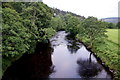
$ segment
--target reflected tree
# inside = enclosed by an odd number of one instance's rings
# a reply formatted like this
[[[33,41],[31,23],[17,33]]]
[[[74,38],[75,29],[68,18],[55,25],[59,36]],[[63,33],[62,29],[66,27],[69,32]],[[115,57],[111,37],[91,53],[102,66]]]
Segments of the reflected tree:
[[[76,40],[68,40],[68,45],[67,46],[68,50],[72,53],[76,53],[78,49],[80,49],[81,44]]]
[[[99,64],[91,61],[91,53],[90,56],[88,60],[83,60],[81,59],[77,60],[77,64],[79,65],[78,70],[78,74],[83,78],[91,78],[97,75],[99,71],[100,72],[102,70],[102,66]]]

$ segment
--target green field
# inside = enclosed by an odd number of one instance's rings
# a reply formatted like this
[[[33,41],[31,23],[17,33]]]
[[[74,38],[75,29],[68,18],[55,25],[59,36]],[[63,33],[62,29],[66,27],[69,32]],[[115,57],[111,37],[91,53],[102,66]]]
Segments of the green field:
[[[108,40],[112,41],[113,42],[118,44],[118,29],[107,29],[107,33],[106,33],[108,36]]]

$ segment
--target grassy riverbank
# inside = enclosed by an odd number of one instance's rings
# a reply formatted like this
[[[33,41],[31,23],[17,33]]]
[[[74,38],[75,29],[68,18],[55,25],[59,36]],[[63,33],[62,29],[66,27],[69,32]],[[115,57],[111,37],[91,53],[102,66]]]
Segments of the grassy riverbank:
[[[120,71],[118,67],[119,65],[120,67],[120,63],[118,61],[119,57],[118,56],[118,45],[119,47],[118,40],[118,29],[107,29],[107,32],[106,33],[108,37],[106,37],[108,38],[104,40],[104,43],[101,43],[97,42],[99,43],[94,43],[93,48],[92,46],[92,50],[102,61],[104,65],[105,63],[105,66],[110,68],[111,72],[115,73],[114,74],[114,79],[120,79]],[[90,44],[91,43],[86,42],[88,41],[84,39],[82,40],[84,44],[85,43],[89,48]]]
[[[113,72],[115,77],[113,78],[119,79],[120,73],[118,69],[119,64],[120,65],[118,61],[118,30],[116,29],[107,29],[107,33],[106,33],[108,37],[108,38],[105,42],[104,44],[100,44],[96,46],[94,46],[92,50],[93,50],[98,57],[100,57],[103,62],[104,64],[105,62],[105,65],[109,67]]]

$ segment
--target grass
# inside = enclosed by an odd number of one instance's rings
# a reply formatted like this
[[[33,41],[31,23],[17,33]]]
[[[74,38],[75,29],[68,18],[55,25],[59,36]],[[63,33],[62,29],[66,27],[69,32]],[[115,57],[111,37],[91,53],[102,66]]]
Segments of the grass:
[[[118,56],[118,29],[107,29],[107,33],[106,33],[108,37],[108,38],[105,42],[105,44],[100,44],[94,47],[93,46],[93,50],[96,54],[96,55],[100,57],[101,59],[105,64],[107,66],[112,70],[114,71],[114,78],[116,79],[120,79],[120,69],[117,67],[120,66],[120,63],[118,61],[119,57]]]
[[[118,29],[107,29],[107,33],[106,33],[108,37],[108,41],[109,40],[113,42],[118,44]]]
[[[106,66],[107,66],[112,70],[114,74],[114,78],[116,79],[120,79],[120,69],[117,67],[120,66],[120,63],[118,61],[119,57],[118,59],[118,45],[108,40],[107,41],[106,39],[105,44],[99,44],[98,46],[94,47],[93,46],[93,50],[100,59],[101,57],[102,62],[104,62]]]
[[[120,62],[119,64],[118,60],[120,56],[118,56],[118,45],[119,47],[118,42],[118,29],[107,29],[106,35],[107,33],[108,38],[104,40],[106,42],[104,43],[95,43],[92,48],[92,50],[100,59],[101,57],[102,62],[104,62],[106,66],[108,66],[109,67],[112,72],[113,70],[114,75],[114,79],[116,79],[120,80],[120,68],[117,67],[120,66]],[[87,44],[87,42],[83,42],[86,44]]]

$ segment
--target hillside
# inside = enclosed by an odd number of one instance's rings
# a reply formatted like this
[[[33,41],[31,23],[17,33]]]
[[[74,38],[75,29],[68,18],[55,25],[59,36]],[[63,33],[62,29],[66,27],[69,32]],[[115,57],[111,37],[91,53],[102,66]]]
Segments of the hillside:
[[[85,17],[71,12],[65,11],[55,8],[51,8],[53,13],[54,13],[54,16],[57,16],[61,14],[63,15],[70,14],[73,16],[75,16],[79,18],[81,20],[85,19]]]
[[[101,20],[106,22],[115,23],[115,24],[119,22],[120,22],[120,17],[110,17],[108,18],[102,18]]]

